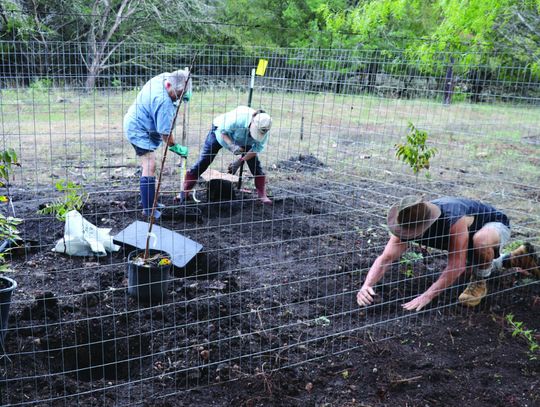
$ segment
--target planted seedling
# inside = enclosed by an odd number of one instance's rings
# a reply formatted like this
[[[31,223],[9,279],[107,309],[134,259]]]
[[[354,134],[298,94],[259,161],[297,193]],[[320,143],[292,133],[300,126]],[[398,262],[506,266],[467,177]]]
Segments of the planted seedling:
[[[61,221],[65,221],[66,215],[69,211],[75,210],[80,211],[88,199],[88,195],[84,190],[82,186],[74,183],[71,181],[61,180],[55,183],[55,187],[58,192],[63,193],[63,196],[57,199],[51,203],[45,204],[46,205],[37,212],[40,214],[54,214],[57,219]]]
[[[406,269],[403,273],[406,277],[410,277],[409,278],[414,276],[413,264],[417,261],[419,261],[423,259],[423,255],[421,253],[413,252],[409,252],[405,253],[399,263],[405,265]]]
[[[133,263],[138,266],[153,267],[163,267],[168,266],[172,264],[171,259],[163,253],[159,253],[152,256],[147,257],[146,259],[142,256],[135,257]]]
[[[411,167],[416,178],[416,182],[418,179],[418,175],[421,170],[426,170],[426,178],[430,178],[429,170],[430,166],[430,160],[437,154],[437,149],[433,147],[428,147],[426,144],[428,136],[427,132],[422,131],[415,127],[413,123],[410,121],[408,125],[409,131],[406,138],[406,143],[402,144],[395,144],[396,153],[396,157],[403,162]]]
[[[529,350],[529,360],[536,360],[537,358],[536,354],[537,354],[540,347],[536,340],[533,330],[527,329],[526,328],[523,322],[514,320],[514,314],[508,314],[504,317],[509,324],[512,331],[512,336],[514,337],[519,336],[526,340]]]

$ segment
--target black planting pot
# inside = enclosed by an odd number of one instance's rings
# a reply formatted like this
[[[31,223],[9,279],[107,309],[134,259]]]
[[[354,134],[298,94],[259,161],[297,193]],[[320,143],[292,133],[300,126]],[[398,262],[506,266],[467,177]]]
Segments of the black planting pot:
[[[145,250],[136,250],[129,253],[127,262],[128,284],[128,294],[136,298],[142,302],[148,302],[152,303],[161,302],[166,300],[169,281],[169,272],[171,268],[171,264],[163,266],[138,265],[134,263],[135,258],[143,255]],[[156,250],[149,250],[149,257],[163,252]]]
[[[7,333],[9,311],[13,292],[17,286],[17,282],[9,277],[4,276],[0,276],[0,287],[4,287],[0,289],[0,314],[1,318],[0,323],[0,352],[5,353],[4,345],[4,341]]]

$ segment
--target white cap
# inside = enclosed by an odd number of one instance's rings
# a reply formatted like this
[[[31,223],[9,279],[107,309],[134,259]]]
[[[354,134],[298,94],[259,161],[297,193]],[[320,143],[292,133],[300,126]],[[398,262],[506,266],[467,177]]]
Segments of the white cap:
[[[259,113],[253,117],[250,127],[250,136],[256,140],[261,141],[270,129],[272,124],[272,120],[269,114],[262,112],[264,113]]]

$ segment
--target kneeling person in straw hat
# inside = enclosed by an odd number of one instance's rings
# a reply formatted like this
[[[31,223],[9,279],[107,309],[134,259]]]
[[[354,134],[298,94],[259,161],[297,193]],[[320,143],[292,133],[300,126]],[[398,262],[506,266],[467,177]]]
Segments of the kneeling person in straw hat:
[[[188,198],[200,175],[202,175],[213,161],[221,148],[225,148],[240,157],[229,165],[228,172],[232,174],[236,173],[244,161],[255,178],[254,180],[259,200],[264,204],[269,205],[273,204],[266,194],[266,177],[262,169],[258,156],[264,149],[268,141],[272,120],[270,116],[262,110],[256,110],[246,106],[240,106],[235,109],[216,117],[213,121],[211,130],[208,134],[198,161],[194,164],[186,174],[181,200],[184,201]]]
[[[506,214],[487,204],[469,199],[453,197],[446,197],[429,201],[414,197],[406,197],[389,209],[387,220],[391,235],[382,254],[375,260],[357,297],[358,304],[362,306],[371,304],[375,295],[374,286],[382,277],[392,263],[398,260],[408,247],[408,242],[413,242],[430,247],[448,251],[448,264],[438,279],[421,295],[402,305],[406,310],[419,311],[451,284],[466,270],[472,271],[471,281],[459,298],[461,304],[472,307],[478,305],[487,293],[486,278],[504,268],[519,267],[523,273],[531,272],[540,277],[539,260],[532,245],[528,243],[522,245],[510,253],[500,256],[500,250],[510,239],[510,223]]]

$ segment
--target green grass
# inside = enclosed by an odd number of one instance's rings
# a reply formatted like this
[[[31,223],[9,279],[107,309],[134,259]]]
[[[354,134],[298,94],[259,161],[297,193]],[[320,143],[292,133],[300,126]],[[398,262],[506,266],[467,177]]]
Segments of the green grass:
[[[538,209],[527,204],[537,197],[540,168],[540,131],[540,108],[533,106],[471,104],[460,102],[448,106],[426,99],[404,100],[388,99],[365,95],[343,95],[290,92],[261,92],[256,88],[253,100],[253,107],[262,107],[273,115],[274,122],[269,145],[262,158],[265,168],[296,155],[312,153],[331,168],[321,175],[343,183],[365,178],[380,182],[438,193],[485,198],[497,193],[533,218],[532,227],[538,224]],[[32,184],[53,184],[52,174],[69,177],[70,165],[87,168],[86,178],[88,182],[103,176],[102,165],[136,165],[136,158],[122,131],[123,116],[136,96],[136,91],[95,92],[88,94],[62,89],[1,90],[0,97],[0,114],[5,145],[16,149],[23,165],[23,176],[17,179]],[[204,92],[195,92],[189,107],[189,121],[187,129],[187,143],[190,148],[190,164],[195,160],[214,116],[247,102],[246,89],[215,89]],[[432,182],[419,177],[418,186],[411,171],[396,160],[394,145],[406,139],[408,121],[428,133],[428,145],[436,147],[439,152],[432,162]],[[214,165],[215,169],[225,169],[231,157],[222,153]],[[167,164],[172,172],[175,164],[173,157]],[[432,189],[439,184],[449,186],[440,190]],[[181,139],[181,125],[177,129],[177,139]]]

